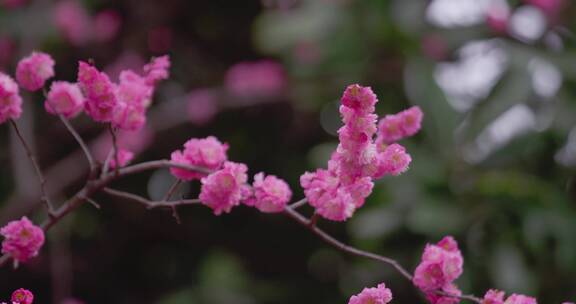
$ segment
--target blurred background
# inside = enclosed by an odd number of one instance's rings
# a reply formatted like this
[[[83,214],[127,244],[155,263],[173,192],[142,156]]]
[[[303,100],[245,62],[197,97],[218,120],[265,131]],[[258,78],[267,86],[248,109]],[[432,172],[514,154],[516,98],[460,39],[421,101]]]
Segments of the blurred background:
[[[213,135],[230,144],[229,159],[248,164],[251,176],[261,170],[287,179],[297,200],[303,196],[297,179],[304,171],[322,167],[337,144],[338,100],[347,84],[358,83],[372,87],[379,97],[378,114],[394,113],[415,104],[425,112],[423,129],[417,137],[403,141],[414,159],[410,170],[402,176],[380,180],[365,206],[347,223],[320,222],[321,226],[340,239],[364,249],[395,258],[412,271],[417,264],[424,245],[450,233],[459,241],[465,258],[464,275],[457,281],[464,292],[481,296],[490,287],[537,296],[542,304],[576,299],[576,34],[576,7],[572,1],[554,0],[255,0],[236,2],[221,0],[109,0],[0,0],[0,70],[13,74],[18,59],[36,49],[50,53],[56,60],[56,79],[76,80],[77,61],[91,59],[114,78],[122,68],[138,69],[153,56],[170,54],[173,64],[170,79],[159,85],[145,132],[127,135],[139,161],[166,158],[189,138]],[[183,224],[177,225],[168,210],[145,210],[142,206],[100,195],[93,198],[103,206],[99,211],[87,203],[48,234],[47,243],[39,257],[15,271],[7,267],[0,269],[0,298],[7,300],[12,291],[23,286],[35,292],[37,303],[239,303],[343,303],[364,287],[384,282],[393,290],[396,303],[426,303],[413,286],[388,266],[350,256],[334,250],[283,215],[264,215],[250,208],[236,207],[231,214],[215,217],[207,207],[180,207]],[[44,112],[42,94],[24,93],[25,111],[19,122],[37,152],[53,199],[63,200],[82,186],[88,166],[74,141],[57,119]],[[0,226],[25,214],[39,222],[43,217],[35,174],[6,124],[0,130]],[[174,180],[165,169],[119,180],[113,187],[159,199]],[[81,115],[72,122],[102,160],[110,144],[104,127]],[[191,198],[198,194],[197,184],[184,186],[180,195]]]

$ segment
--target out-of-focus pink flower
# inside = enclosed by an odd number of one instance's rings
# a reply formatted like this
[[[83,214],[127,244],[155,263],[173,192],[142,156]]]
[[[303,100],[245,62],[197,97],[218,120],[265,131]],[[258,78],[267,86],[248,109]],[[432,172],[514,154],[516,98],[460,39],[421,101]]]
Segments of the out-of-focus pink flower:
[[[16,290],[12,293],[11,300],[13,303],[24,304],[32,304],[34,299],[34,296],[32,292],[26,289],[21,288]]]
[[[119,148],[117,153],[118,163],[121,165],[118,167],[123,167],[130,163],[134,157],[134,153],[125,149],[124,149]],[[111,169],[115,169],[116,167],[116,158],[113,154],[110,158],[109,163],[109,168]]]
[[[83,91],[86,98],[85,109],[87,114],[93,119],[98,122],[111,122],[113,118],[115,109],[118,103],[116,96],[116,88],[107,75],[99,71],[94,67],[84,62],[80,61],[79,63],[78,78],[78,83]]]
[[[44,243],[44,233],[42,229],[34,224],[26,217],[23,217],[19,220],[12,221],[0,229],[0,234],[5,238],[2,243],[2,253],[10,255],[16,262],[25,262],[38,254],[38,252]]]
[[[100,42],[107,42],[115,38],[121,28],[122,20],[120,15],[117,11],[110,9],[99,12],[94,18],[94,35],[96,40]]]
[[[230,162],[225,162],[223,168],[201,179],[202,186],[199,198],[202,203],[212,209],[215,215],[219,215],[222,213],[228,213],[234,206],[239,205],[243,196],[243,190],[247,180],[247,168],[245,164]]]
[[[47,95],[47,98],[45,102],[45,107],[48,112],[57,115],[61,114],[68,118],[74,117],[83,110],[85,101],[80,89],[76,84],[63,81],[54,81],[51,86],[50,90]]]
[[[131,152],[135,156],[140,153],[149,146],[152,141],[153,135],[153,131],[149,128],[143,128],[136,131],[122,130],[118,130],[116,137],[119,150],[126,150]],[[111,152],[113,147],[112,138],[110,134],[107,132],[97,139],[92,147],[96,159],[102,162],[104,162]]]
[[[442,288],[447,286],[460,276],[463,270],[463,258],[455,240],[448,235],[435,245],[427,244],[423,254],[421,262],[416,269],[413,280],[414,284],[424,291],[431,291]]]
[[[56,27],[73,46],[83,46],[92,40],[93,35],[92,28],[92,20],[85,9],[79,1],[75,0],[66,0],[62,1],[58,1],[55,5],[53,16]]]
[[[1,6],[7,9],[14,9],[20,7],[24,5],[29,1],[27,0],[0,0],[0,6]]]
[[[438,35],[431,34],[423,37],[421,43],[421,47],[424,54],[428,57],[432,59],[437,61],[441,61],[445,59],[448,55],[448,46],[446,41],[442,37]]]
[[[16,46],[14,40],[8,37],[4,36],[3,36],[1,37],[0,38],[0,67],[4,67],[8,65],[11,61],[14,55]]]
[[[515,294],[513,294],[509,296],[504,303],[505,304],[537,304],[537,302],[535,298],[523,295]]]
[[[0,72],[0,124],[5,122],[10,119],[18,119],[22,112],[22,99],[19,94],[19,90],[18,86],[14,80],[9,76]]]
[[[19,61],[16,71],[16,78],[20,86],[30,91],[36,91],[42,88],[47,80],[54,76],[54,65],[55,63],[51,56],[45,53],[39,52],[34,52],[29,56],[24,58]]]
[[[173,32],[171,28],[167,27],[160,27],[152,29],[148,32],[148,46],[149,50],[155,53],[165,53],[169,51],[172,45],[173,36]]]
[[[286,79],[284,69],[281,64],[268,60],[262,60],[253,62],[242,62],[234,65],[226,72],[225,79],[225,88],[232,94],[242,97],[251,97],[272,96],[280,94],[286,86]]]
[[[502,304],[504,303],[504,299],[505,293],[502,291],[492,289],[488,291],[487,291],[483,299],[482,300],[482,304]]]
[[[287,203],[291,200],[292,193],[288,185],[284,180],[280,179],[273,175],[265,176],[262,172],[255,175],[252,187],[253,191],[253,196],[243,202],[247,205],[253,206],[262,212],[269,213],[282,212]]]
[[[494,6],[489,9],[487,14],[486,19],[487,24],[494,33],[503,34],[507,32],[509,17],[510,19],[510,9],[507,3],[505,1],[504,3],[500,3]]]
[[[369,288],[365,288],[358,294],[351,297],[348,304],[384,304],[389,303],[392,299],[392,294],[390,289],[386,288],[385,284],[381,283],[376,287]]]
[[[146,83],[151,86],[153,86],[159,81],[167,79],[169,76],[169,71],[171,64],[170,58],[167,54],[163,56],[157,57],[151,59],[150,63],[146,64],[143,69],[145,74]]]
[[[216,137],[210,136],[204,139],[199,139],[193,138],[186,142],[182,151],[178,150],[174,151],[171,155],[171,159],[173,162],[215,170],[219,169],[227,159],[226,153],[229,145],[221,143]],[[205,174],[178,168],[171,168],[171,173],[176,177],[183,180],[201,179]]]
[[[460,298],[446,295],[440,295],[433,292],[427,292],[426,296],[430,304],[455,304],[460,303]],[[461,292],[456,285],[452,284],[448,284],[442,288],[442,291],[451,295],[461,296]]]
[[[187,99],[187,103],[188,116],[190,120],[193,124],[199,125],[203,125],[211,121],[218,111],[217,103],[217,99],[215,94],[212,90],[208,89],[200,89],[192,91],[188,94]]]

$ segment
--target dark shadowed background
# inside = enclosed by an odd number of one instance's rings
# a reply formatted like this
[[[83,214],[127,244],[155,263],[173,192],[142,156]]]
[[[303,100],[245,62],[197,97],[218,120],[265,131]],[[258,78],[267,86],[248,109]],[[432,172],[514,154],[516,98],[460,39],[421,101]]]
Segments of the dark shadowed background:
[[[366,205],[346,224],[322,221],[318,224],[347,243],[397,259],[411,271],[417,264],[424,245],[449,234],[458,240],[465,258],[464,274],[457,282],[464,292],[481,296],[490,287],[537,296],[542,304],[576,299],[576,101],[576,61],[575,8],[571,1],[551,0],[269,0],[255,1],[136,0],[98,1],[0,0],[0,68],[12,75],[18,59],[36,49],[50,53],[56,61],[56,78],[74,81],[78,60],[93,59],[97,66],[113,74],[126,67],[139,68],[151,57],[169,53],[173,64],[170,78],[159,86],[148,119],[147,137],[135,161],[166,158],[189,138],[213,135],[230,144],[229,159],[248,164],[251,175],[263,171],[283,177],[292,187],[295,199],[303,197],[297,180],[304,171],[323,166],[337,143],[338,101],[346,85],[354,83],[371,86],[379,97],[378,114],[394,113],[414,104],[421,106],[426,116],[419,136],[403,141],[414,159],[409,171],[400,177],[388,177],[378,182]],[[199,205],[179,208],[183,223],[178,226],[168,210],[146,210],[140,205],[100,195],[93,198],[103,207],[99,211],[87,203],[48,234],[47,244],[36,259],[16,270],[0,268],[0,299],[7,299],[14,289],[24,287],[34,291],[38,303],[70,303],[73,298],[88,303],[239,303],[343,303],[362,288],[384,282],[392,289],[396,303],[425,303],[416,289],[388,266],[337,252],[283,215],[265,215],[244,206],[218,217]],[[60,202],[82,185],[88,167],[74,141],[57,119],[44,111],[42,94],[23,93],[26,111],[19,121],[47,173],[49,193]],[[6,124],[0,127],[0,225],[26,214],[37,222],[44,218],[33,171]],[[119,180],[114,187],[159,199],[174,180],[165,169]],[[72,122],[88,141],[105,141],[106,128],[81,115]],[[196,197],[199,186],[193,183],[184,187],[181,196]]]

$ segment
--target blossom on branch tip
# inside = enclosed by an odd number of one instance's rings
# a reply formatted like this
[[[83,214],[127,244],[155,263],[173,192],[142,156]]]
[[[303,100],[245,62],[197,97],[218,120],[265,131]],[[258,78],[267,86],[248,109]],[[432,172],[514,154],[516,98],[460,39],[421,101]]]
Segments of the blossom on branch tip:
[[[45,103],[45,108],[49,113],[57,115],[62,114],[64,117],[69,118],[74,117],[82,111],[84,107],[85,99],[79,87],[75,84],[63,81],[54,81],[51,86],[50,90],[47,95]]]
[[[171,155],[171,160],[176,163],[196,166],[212,170],[218,170],[227,159],[227,153],[228,145],[225,143],[221,143],[216,137],[210,136],[203,139],[192,138],[185,143],[183,150],[176,150]],[[176,177],[182,180],[188,180],[199,179],[205,175],[204,173],[196,172],[176,167],[170,169],[172,174]]]
[[[431,291],[446,287],[460,276],[463,270],[463,258],[455,240],[451,236],[447,236],[436,244],[427,244],[420,263],[417,267],[414,274],[413,283],[423,291]]]
[[[348,304],[384,304],[389,303],[392,299],[392,294],[390,289],[386,288],[385,284],[381,283],[376,287],[369,288],[365,288],[358,294],[351,297]]]
[[[121,149],[118,149],[117,153],[118,163],[121,165],[118,167],[123,167],[127,165],[134,157],[134,153],[128,150],[120,148]],[[109,161],[109,168],[111,169],[115,169],[116,167],[116,156],[112,155]]]
[[[492,289],[488,291],[487,291],[481,303],[484,304],[502,304],[504,303],[504,299],[505,293],[502,291]]]
[[[168,55],[163,55],[165,56],[156,57],[152,59],[150,63],[146,64],[143,69],[145,74],[146,83],[151,86],[154,86],[158,81],[167,79],[169,75],[169,69],[171,65],[170,59]]]
[[[523,295],[515,294],[511,294],[504,302],[504,304],[537,304],[537,302],[535,298]]]
[[[378,124],[378,135],[376,141],[378,145],[394,143],[406,137],[415,135],[421,128],[421,124],[423,117],[423,113],[419,106],[414,106],[396,114],[390,115],[386,115]]]
[[[255,175],[252,188],[254,194],[244,201],[245,205],[253,206],[262,212],[268,213],[281,212],[283,211],[286,205],[291,199],[292,193],[288,185],[284,180],[280,179],[273,175],[265,176],[262,172]]]
[[[42,88],[47,80],[54,76],[54,65],[55,63],[51,56],[45,53],[39,52],[33,52],[31,55],[20,60],[16,69],[16,78],[20,86],[29,91],[36,91]]]
[[[0,234],[5,238],[2,243],[2,254],[8,254],[17,262],[26,262],[31,258],[36,256],[44,243],[45,238],[43,230],[39,227],[33,224],[28,218],[24,216],[19,220],[12,221],[0,229]]]
[[[19,94],[19,90],[18,86],[14,80],[9,76],[5,74],[0,72],[0,123],[3,123],[10,119],[18,119],[22,112],[22,99]]]
[[[24,304],[32,304],[34,299],[34,296],[32,292],[26,289],[21,288],[14,291],[11,296],[11,300],[13,303]]]
[[[214,215],[219,215],[222,213],[228,213],[234,206],[239,205],[241,201],[246,193],[247,171],[247,166],[241,163],[225,162],[223,168],[201,179],[201,191],[199,197],[201,203],[213,209]]]
[[[79,63],[78,76],[78,82],[86,97],[85,109],[87,114],[93,119],[98,122],[111,122],[113,118],[114,112],[118,103],[116,96],[116,87],[105,73],[99,71],[93,66],[87,63],[80,61]]]

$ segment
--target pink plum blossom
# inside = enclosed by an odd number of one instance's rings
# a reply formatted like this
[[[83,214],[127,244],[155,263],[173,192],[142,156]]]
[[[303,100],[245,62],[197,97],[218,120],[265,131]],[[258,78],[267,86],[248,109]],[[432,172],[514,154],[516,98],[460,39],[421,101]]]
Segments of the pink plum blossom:
[[[504,302],[504,304],[537,304],[537,302],[535,298],[523,295],[515,294],[511,294]]]
[[[47,98],[45,102],[45,107],[48,112],[57,115],[61,114],[67,118],[74,117],[82,111],[84,107],[85,99],[80,89],[77,84],[61,81],[54,81],[51,86],[50,90],[47,95]]]
[[[124,149],[118,149],[117,153],[118,163],[121,165],[118,167],[123,167],[127,165],[133,159],[134,155],[134,153],[128,150]],[[116,167],[116,157],[112,154],[109,161],[109,168],[111,169],[115,169]]]
[[[420,130],[423,117],[423,114],[421,110],[418,106],[413,106],[413,107],[393,115],[387,115],[378,123],[378,133],[377,144],[388,144],[396,142],[403,138],[415,135]]]
[[[24,304],[32,304],[34,299],[34,296],[32,292],[26,289],[21,288],[16,290],[12,293],[11,300],[13,303]]]
[[[487,291],[483,299],[482,300],[482,304],[502,304],[504,303],[504,299],[505,293],[502,291],[492,289],[488,291]]]
[[[0,123],[3,123],[10,119],[18,119],[22,112],[22,99],[19,94],[19,88],[15,81],[9,76],[5,74],[0,72]]]
[[[111,82],[108,76],[104,73],[99,71],[93,66],[87,63],[79,61],[78,82],[86,98],[85,109],[87,114],[93,119],[98,122],[111,122],[118,102],[116,95],[116,88],[115,84]]]
[[[24,216],[19,220],[12,221],[0,229],[0,234],[5,238],[2,243],[2,253],[10,255],[17,262],[26,262],[31,258],[36,256],[44,243],[44,233],[42,229],[31,222],[28,218]]]
[[[254,206],[262,212],[271,213],[279,212],[283,211],[286,205],[291,200],[292,193],[288,185],[284,180],[280,179],[273,175],[265,176],[262,172],[255,175],[252,187],[253,189],[253,196],[249,199],[244,201],[245,205]]]
[[[386,288],[385,284],[381,283],[376,287],[369,288],[365,288],[358,294],[351,297],[348,304],[384,304],[389,303],[392,299],[392,294],[390,289]]]
[[[460,276],[463,270],[463,258],[455,240],[451,236],[447,236],[435,245],[428,243],[423,253],[421,262],[416,268],[413,281],[415,285],[424,291],[430,291],[442,288],[450,284]]]
[[[228,213],[234,206],[239,205],[244,196],[247,179],[247,168],[245,164],[230,162],[226,162],[220,170],[216,171],[201,179],[201,191],[199,197],[201,203],[213,209],[214,215],[219,215],[222,213]]]
[[[31,55],[20,60],[16,69],[16,78],[20,86],[29,91],[36,91],[42,88],[47,80],[54,76],[54,67],[55,63],[51,56],[45,53],[39,52],[33,52]]]
[[[398,144],[392,144],[383,149],[385,150],[378,154],[378,168],[373,177],[375,178],[379,178],[385,175],[398,175],[406,171],[411,161],[411,157],[406,151],[404,147]]]
[[[171,65],[170,59],[168,55],[163,55],[165,56],[156,57],[151,60],[150,63],[146,64],[143,69],[145,74],[146,83],[151,86],[154,86],[158,81],[167,79],[169,75],[169,69]]]
[[[229,145],[221,143],[217,138],[210,136],[204,139],[191,139],[186,142],[182,151],[178,150],[173,152],[171,156],[171,160],[176,163],[186,164],[187,165],[196,166],[212,170],[218,170],[227,159],[227,155],[226,153]],[[176,177],[183,180],[201,179],[205,174],[178,168],[171,168],[171,173]]]

